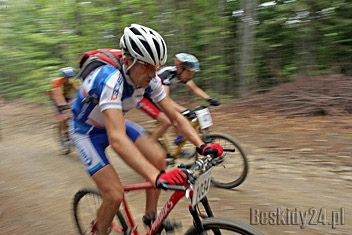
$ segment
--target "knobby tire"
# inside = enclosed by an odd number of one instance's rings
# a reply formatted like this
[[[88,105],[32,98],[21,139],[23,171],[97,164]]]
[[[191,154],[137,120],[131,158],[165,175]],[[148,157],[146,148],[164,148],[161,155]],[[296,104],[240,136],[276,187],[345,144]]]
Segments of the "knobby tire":
[[[89,235],[91,231],[92,226],[96,219],[96,212],[102,201],[102,198],[98,190],[91,188],[83,188],[78,191],[75,195],[73,203],[73,213],[76,226],[79,234],[84,235]],[[124,231],[128,231],[128,226],[122,214],[118,211],[114,219],[114,222],[117,223],[124,228]],[[110,233],[113,234],[119,234],[117,233]]]
[[[214,132],[203,136],[203,141],[206,143],[213,143],[217,142],[224,148],[234,148],[236,152],[224,152],[219,161],[219,165],[212,168],[212,182],[215,186],[227,189],[235,188],[236,187],[243,183],[247,176],[249,168],[247,158],[245,153],[243,149],[234,138],[230,136],[223,133]]]
[[[202,221],[204,228],[207,232],[208,235],[212,234],[221,235],[233,235],[237,234],[246,235],[263,235],[263,233],[251,226],[241,222],[240,221],[232,220],[224,218],[207,218]],[[186,235],[198,235],[197,229],[195,227],[191,227],[185,234]]]

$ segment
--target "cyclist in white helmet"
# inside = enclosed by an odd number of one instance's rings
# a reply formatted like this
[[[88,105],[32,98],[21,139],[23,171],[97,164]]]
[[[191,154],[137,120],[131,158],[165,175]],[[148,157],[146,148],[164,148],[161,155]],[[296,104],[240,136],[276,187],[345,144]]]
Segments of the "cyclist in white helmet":
[[[167,58],[167,49],[163,38],[155,31],[147,27],[136,24],[124,28],[124,34],[121,38],[120,43],[122,51],[120,70],[110,65],[104,65],[95,69],[85,78],[72,107],[74,116],[70,135],[80,155],[81,161],[96,184],[103,198],[102,204],[97,211],[97,221],[100,235],[105,235],[119,207],[124,194],[122,185],[117,172],[110,163],[105,153],[105,149],[110,145],[113,149],[127,164],[148,181],[152,183],[158,188],[161,182],[177,185],[184,183],[186,176],[181,170],[177,169],[165,172],[165,162],[166,154],[160,145],[146,134],[143,128],[135,123],[124,119],[124,113],[134,108],[143,97],[144,93],[149,93],[152,100],[162,108],[177,130],[195,145],[196,145],[199,153],[203,154],[213,153],[218,156],[222,154],[223,148],[218,144],[205,144],[182,115],[174,109],[166,95],[160,80],[156,75],[157,68],[165,63]],[[146,193],[146,204],[144,222],[149,225],[157,213],[157,203],[160,193],[159,189],[149,189]],[[168,221],[163,227],[169,231],[174,229],[178,224],[174,224]]]
[[[217,106],[221,103],[216,99],[211,97],[200,88],[196,85],[192,79],[194,73],[200,71],[198,59],[194,55],[186,53],[179,53],[175,55],[175,66],[169,66],[161,68],[157,72],[158,77],[160,77],[162,81],[164,89],[167,95],[171,95],[170,94],[171,89],[175,87],[178,83],[182,83],[194,94],[202,98],[210,103],[212,105]],[[153,102],[149,97],[145,96],[139,104],[138,107],[155,119],[158,120],[161,125],[154,131],[153,136],[156,140],[160,138],[166,131],[171,125],[170,121],[167,117]],[[190,110],[171,100],[172,103],[176,110],[186,116],[188,115],[191,116]]]

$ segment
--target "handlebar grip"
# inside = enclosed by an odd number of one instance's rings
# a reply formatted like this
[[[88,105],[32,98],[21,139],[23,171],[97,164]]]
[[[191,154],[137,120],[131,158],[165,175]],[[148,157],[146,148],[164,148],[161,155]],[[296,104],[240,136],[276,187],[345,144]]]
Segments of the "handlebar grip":
[[[159,183],[158,188],[160,188],[164,190],[182,191],[186,191],[186,187],[181,185],[172,185],[162,182],[163,183]]]
[[[224,148],[223,151],[226,152],[235,152],[235,148]]]
[[[183,169],[181,168],[188,169],[194,165],[193,161],[192,163],[190,163],[186,164],[182,163],[176,167]]]

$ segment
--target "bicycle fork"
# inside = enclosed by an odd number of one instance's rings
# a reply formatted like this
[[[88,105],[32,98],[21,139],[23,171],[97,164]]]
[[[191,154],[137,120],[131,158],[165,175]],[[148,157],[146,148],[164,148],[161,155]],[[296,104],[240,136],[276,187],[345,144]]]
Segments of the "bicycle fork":
[[[193,223],[197,231],[197,234],[204,235],[206,235],[207,234],[202,223],[200,218],[214,217],[213,213],[210,207],[209,202],[207,199],[207,197],[203,197],[205,198],[201,199],[201,202],[205,210],[206,215],[202,215],[200,211],[198,213],[197,209],[198,205],[197,205],[193,207],[190,204],[189,209],[191,216],[192,214],[193,219]],[[215,234],[220,234],[219,231],[215,231],[214,230]]]

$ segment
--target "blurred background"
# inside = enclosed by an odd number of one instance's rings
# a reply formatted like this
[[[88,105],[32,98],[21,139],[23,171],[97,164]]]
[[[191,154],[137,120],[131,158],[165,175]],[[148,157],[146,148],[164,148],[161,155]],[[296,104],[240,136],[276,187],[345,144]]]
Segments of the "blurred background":
[[[213,96],[226,100],[247,96],[293,80],[299,77],[326,74],[352,74],[352,4],[346,0],[286,0],[270,1],[248,0],[165,0],[161,1],[145,0],[96,0],[92,1],[76,0],[53,1],[49,0],[0,0],[0,23],[1,27],[0,42],[1,53],[0,68],[0,97],[4,100],[23,98],[34,103],[48,103],[47,91],[50,87],[50,81],[58,76],[57,70],[62,67],[71,66],[78,68],[78,58],[82,52],[103,47],[117,48],[124,28],[132,23],[138,23],[155,29],[164,37],[168,46],[168,65],[172,65],[175,53],[184,52],[196,55],[200,61],[201,71],[194,76],[196,84]],[[190,95],[183,88],[172,94],[177,97],[180,92],[185,96]]]
[[[352,5],[350,0],[286,0],[270,1],[248,0],[103,0],[0,0],[0,230],[0,234],[75,234],[76,230],[72,216],[72,199],[78,188],[94,184],[84,170],[76,152],[62,156],[57,135],[55,110],[48,95],[52,79],[59,77],[58,69],[70,66],[78,68],[78,58],[85,51],[106,47],[118,48],[124,27],[137,23],[153,28],[163,36],[168,46],[168,65],[173,65],[175,54],[181,52],[193,53],[200,61],[201,71],[194,74],[195,83],[213,97],[217,98],[223,103],[212,110],[215,129],[235,137],[246,151],[250,167],[249,175],[242,186],[233,190],[226,190],[212,187],[209,197],[216,214],[250,224],[250,208],[266,211],[275,211],[279,208],[297,208],[306,212],[309,208],[328,209],[327,218],[319,217],[318,224],[302,229],[298,226],[254,225],[266,234],[333,235],[350,235],[352,230],[352,145]],[[181,84],[171,92],[174,99],[190,108],[199,103]],[[335,229],[325,223],[324,218],[331,221],[331,211],[338,211],[346,208],[346,221]],[[152,120],[137,110],[133,110],[126,116],[144,125],[155,125]],[[126,166],[120,165],[119,174],[131,175]],[[139,203],[139,212],[143,211],[143,203]],[[31,103],[23,106],[19,100]],[[123,177],[132,182],[135,177]],[[143,192],[140,197],[134,200],[144,200]],[[111,159],[120,160],[111,154]],[[184,216],[185,225],[189,218]],[[137,214],[138,223],[141,217]]]

